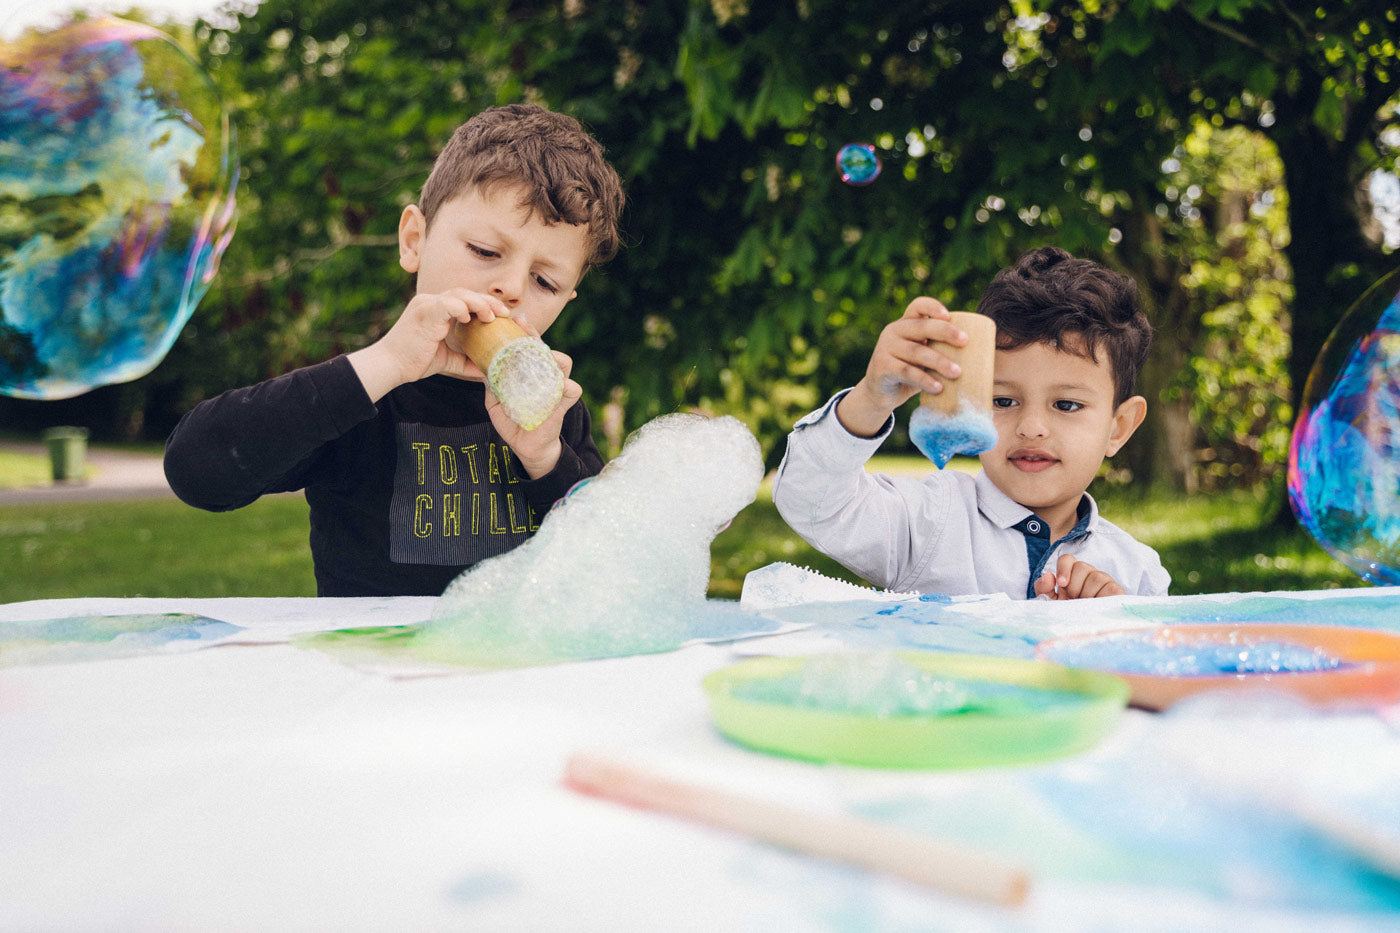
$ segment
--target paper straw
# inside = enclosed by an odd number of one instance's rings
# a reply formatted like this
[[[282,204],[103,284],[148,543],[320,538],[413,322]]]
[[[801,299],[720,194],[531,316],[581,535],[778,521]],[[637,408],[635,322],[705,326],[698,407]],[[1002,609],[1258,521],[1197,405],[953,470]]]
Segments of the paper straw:
[[[894,876],[937,891],[1006,906],[1022,905],[1031,884],[1027,872],[999,857],[857,817],[816,813],[761,799],[705,787],[655,774],[638,765],[587,752],[572,754],[566,765],[564,783],[578,791],[626,804],[678,816],[806,854],[851,864],[868,870]]]

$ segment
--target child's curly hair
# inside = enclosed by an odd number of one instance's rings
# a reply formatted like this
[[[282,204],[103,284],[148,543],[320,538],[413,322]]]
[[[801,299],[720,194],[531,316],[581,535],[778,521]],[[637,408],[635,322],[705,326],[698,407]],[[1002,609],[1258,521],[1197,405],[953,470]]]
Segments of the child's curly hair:
[[[1051,343],[1063,350],[1098,361],[1097,350],[1106,351],[1115,382],[1115,406],[1131,396],[1137,375],[1148,356],[1153,328],[1138,306],[1138,287],[1132,279],[1091,260],[1078,259],[1058,247],[1041,247],[1024,254],[1015,264],[999,271],[980,299],[977,310],[995,320],[998,348],[1011,349],[1038,342]]]
[[[484,192],[499,184],[519,185],[523,191],[522,205],[547,222],[586,225],[590,248],[585,268],[605,262],[619,250],[619,223],[625,197],[618,175],[605,159],[603,147],[575,119],[534,104],[516,104],[483,110],[458,128],[439,155],[424,186],[418,205],[429,228],[441,205],[476,186]]]

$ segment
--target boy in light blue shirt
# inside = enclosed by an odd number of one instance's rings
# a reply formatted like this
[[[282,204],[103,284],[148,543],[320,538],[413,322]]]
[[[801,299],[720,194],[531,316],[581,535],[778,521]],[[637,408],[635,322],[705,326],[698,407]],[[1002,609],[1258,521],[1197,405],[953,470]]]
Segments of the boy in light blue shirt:
[[[998,274],[977,305],[998,326],[992,403],[997,445],[981,455],[982,473],[936,472],[921,480],[868,473],[864,464],[894,428],[893,412],[918,392],[940,393],[943,379],[957,379],[959,367],[933,345],[963,346],[967,339],[940,302],[922,296],[882,331],[863,379],[796,424],[774,485],[773,499],[781,515],[807,542],[872,583],[895,590],[960,594],[1005,593],[1013,598],[1070,599],[1124,594],[1163,595],[1171,581],[1155,552],[1100,516],[1087,490],[1105,458],[1120,450],[1146,416],[1146,400],[1131,391],[1151,341],[1151,326],[1138,308],[1133,280],[1053,247],[1042,247]]]

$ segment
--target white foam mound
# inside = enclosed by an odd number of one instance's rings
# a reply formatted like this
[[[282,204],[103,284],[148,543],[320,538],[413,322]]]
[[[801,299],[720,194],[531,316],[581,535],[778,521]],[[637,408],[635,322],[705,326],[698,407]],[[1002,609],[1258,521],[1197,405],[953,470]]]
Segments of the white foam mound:
[[[422,647],[445,659],[484,666],[512,666],[672,650],[694,636],[697,620],[705,614],[711,541],[735,514],[754,499],[764,471],[759,446],[751,432],[735,418],[672,413],[647,423],[630,438],[621,454],[596,477],[580,485],[546,517],[535,536],[516,549],[470,568],[448,586],[418,636]]]

